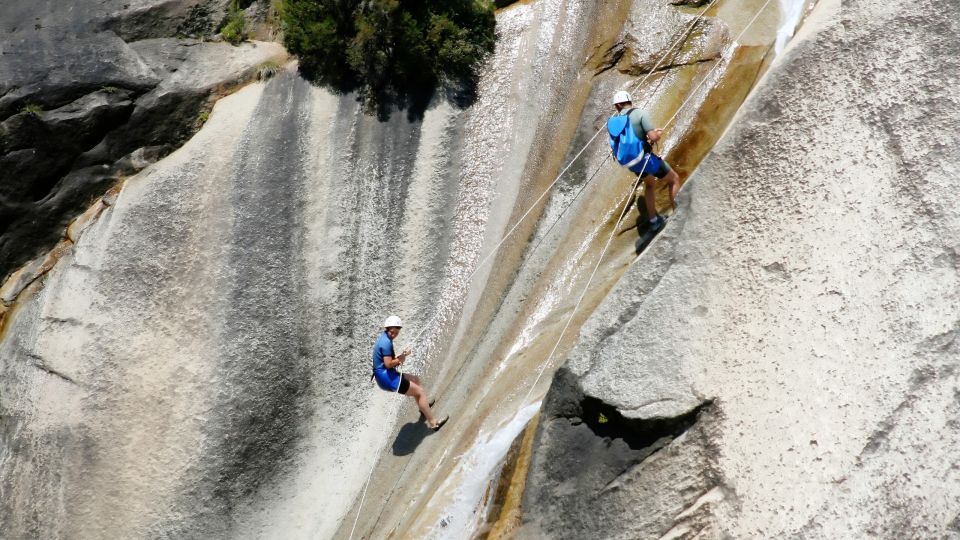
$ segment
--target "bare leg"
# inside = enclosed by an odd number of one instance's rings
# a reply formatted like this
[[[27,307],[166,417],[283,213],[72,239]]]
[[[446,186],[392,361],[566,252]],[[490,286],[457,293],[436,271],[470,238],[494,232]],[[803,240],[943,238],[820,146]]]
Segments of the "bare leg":
[[[405,394],[416,400],[419,409],[425,418],[429,426],[433,427],[437,423],[432,413],[427,395],[425,391],[419,384],[419,379],[415,383],[412,377],[407,376],[411,385]]]
[[[665,178],[669,186],[670,190],[670,197],[672,208],[676,211],[676,198],[680,188],[680,182],[679,175],[675,171],[671,169],[668,174]]]
[[[644,192],[644,196],[648,219],[652,219],[658,215],[656,208],[655,192],[656,178],[652,176],[645,176],[643,179],[645,187]]]

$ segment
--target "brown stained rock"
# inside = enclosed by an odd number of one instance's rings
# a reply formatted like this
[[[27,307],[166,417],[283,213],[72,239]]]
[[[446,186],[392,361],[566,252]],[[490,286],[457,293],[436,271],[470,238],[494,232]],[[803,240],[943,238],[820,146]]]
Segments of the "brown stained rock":
[[[21,292],[32,283],[51,269],[62,256],[74,245],[70,239],[63,239],[53,249],[43,256],[32,261],[9,276],[0,289],[0,301],[7,306],[12,305]]]
[[[36,277],[43,259],[35,259],[10,275],[0,288],[0,300],[6,306],[12,305],[21,291],[27,287]]]
[[[38,278],[53,268],[53,267],[66,252],[72,248],[73,242],[68,239],[64,239],[55,246],[42,260],[38,269],[38,273],[34,279]]]
[[[107,206],[102,199],[98,199],[90,208],[71,222],[67,229],[66,234],[67,239],[73,242],[77,242],[80,236],[97,218],[100,214]]]
[[[501,475],[500,482],[498,486],[499,512],[488,518],[494,518],[487,536],[487,540],[499,540],[512,538],[520,526],[522,515],[522,497],[533,451],[536,433],[540,418],[539,413],[531,421],[514,444]]]
[[[104,205],[109,206],[114,206],[121,192],[123,187],[123,183],[122,182],[109,189],[104,195],[101,200]]]

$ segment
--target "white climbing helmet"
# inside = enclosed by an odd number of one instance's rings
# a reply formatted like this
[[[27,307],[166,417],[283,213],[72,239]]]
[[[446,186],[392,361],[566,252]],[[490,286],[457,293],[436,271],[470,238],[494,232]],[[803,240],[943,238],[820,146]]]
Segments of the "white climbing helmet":
[[[397,327],[403,327],[401,319],[398,316],[392,315],[387,317],[384,323],[384,328]]]
[[[613,101],[614,105],[627,102],[632,102],[632,98],[628,92],[623,90],[620,90],[614,94]]]

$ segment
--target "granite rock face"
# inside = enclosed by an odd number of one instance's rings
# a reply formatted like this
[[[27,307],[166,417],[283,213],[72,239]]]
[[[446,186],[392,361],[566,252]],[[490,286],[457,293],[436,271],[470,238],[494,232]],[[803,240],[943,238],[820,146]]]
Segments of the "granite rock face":
[[[525,500],[525,507],[554,509],[531,517],[529,510],[521,536],[571,539],[594,537],[601,533],[604,538],[641,538],[651,530],[665,530],[674,525],[674,517],[687,508],[691,495],[710,492],[720,478],[711,472],[715,453],[709,434],[714,430],[699,419],[710,415],[710,402],[704,401],[688,411],[667,417],[650,416],[638,418],[626,416],[616,408],[584,393],[576,376],[564,367],[554,377],[550,393],[544,405],[546,425],[539,430],[537,442],[539,446],[528,481],[531,488]],[[687,521],[695,519],[691,511]]]
[[[620,73],[634,77],[649,73],[653,70],[666,70],[701,62],[709,62],[720,58],[722,49],[731,41],[727,25],[717,17],[707,16],[694,22],[693,15],[681,12],[668,3],[640,1],[633,3],[616,41],[595,58],[598,73],[612,69]],[[661,52],[671,50],[679,35],[684,37],[685,46],[674,49],[665,57]]]
[[[956,247],[960,238],[960,205],[953,193],[960,168],[960,102],[953,91],[960,82],[959,7],[929,0],[895,5],[876,0],[820,1],[799,33],[751,95],[729,131],[696,171],[681,195],[680,210],[592,316],[546,399],[525,496],[522,536],[636,538],[752,537],[757,538],[936,538],[956,536],[960,514],[960,431],[956,390],[960,384],[960,269]],[[630,430],[601,431],[599,425],[635,427],[655,440],[634,448],[624,442]],[[652,421],[686,427],[675,438],[655,438]],[[595,450],[570,456],[563,451],[571,445]]]
[[[5,276],[21,264],[52,246],[62,235],[67,223],[119,178],[139,171],[143,166],[176,148],[200,126],[203,113],[217,96],[254,76],[258,63],[285,58],[282,48],[272,44],[247,44],[234,49],[223,43],[206,43],[183,36],[210,36],[217,30],[226,2],[209,0],[158,0],[60,3],[13,0],[0,6],[3,31],[0,40],[0,215],[0,275]]]
[[[526,208],[549,141],[557,137],[557,123],[581,60],[594,4],[552,0],[500,16],[512,30],[484,71],[477,103],[464,110],[440,100],[413,123],[398,113],[385,123],[363,114],[353,95],[335,96],[287,71],[219,100],[206,124],[182,147],[128,179],[68,229],[72,241],[51,270],[26,286],[6,315],[0,349],[0,529],[11,538],[253,537],[260,538],[327,538],[351,534],[350,506],[360,498],[368,474],[398,436],[398,410],[414,415],[410,423],[423,428],[409,400],[377,389],[370,381],[370,347],[386,314],[397,313],[408,323],[403,338],[427,328],[414,357],[422,375],[437,389],[438,370],[458,370],[464,346],[453,336],[472,294],[505,286],[470,276],[470,269],[510,225],[515,208]],[[168,41],[145,40],[129,45],[164,80],[141,98],[158,98],[183,75],[193,81],[206,81],[199,73],[187,75],[177,56],[196,50],[170,46]],[[416,441],[408,452],[430,465],[442,443],[431,431],[432,441]],[[400,466],[372,482],[366,499],[381,498],[400,477]],[[366,510],[357,531],[366,536],[387,533],[374,510]],[[463,399],[450,393],[444,399],[452,412]],[[107,136],[103,147],[124,141]],[[513,88],[527,89],[519,100]]]

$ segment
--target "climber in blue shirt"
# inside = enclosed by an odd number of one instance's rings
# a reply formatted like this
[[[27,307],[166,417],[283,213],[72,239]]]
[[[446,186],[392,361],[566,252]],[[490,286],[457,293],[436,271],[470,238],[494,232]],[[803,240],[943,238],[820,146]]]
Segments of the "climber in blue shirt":
[[[394,354],[393,341],[398,336],[403,324],[398,316],[389,316],[384,323],[384,331],[377,340],[373,348],[372,358],[373,364],[373,378],[382,390],[407,395],[416,400],[419,409],[426,420],[428,426],[435,431],[439,430],[448,420],[448,415],[436,421],[431,408],[432,404],[421,384],[419,377],[399,372],[396,368],[404,363],[410,352],[405,351],[398,355]]]
[[[614,95],[613,102],[617,112],[608,123],[612,151],[620,163],[636,174],[643,174],[645,203],[650,230],[657,231],[663,226],[665,219],[657,213],[655,201],[656,179],[666,180],[670,190],[670,200],[674,210],[676,206],[675,200],[680,187],[679,176],[664,159],[653,153],[653,144],[660,139],[663,130],[655,128],[647,113],[641,109],[632,107],[632,98],[627,91],[619,91]],[[613,118],[628,116],[628,122],[613,122]],[[629,144],[631,140],[636,144]]]

